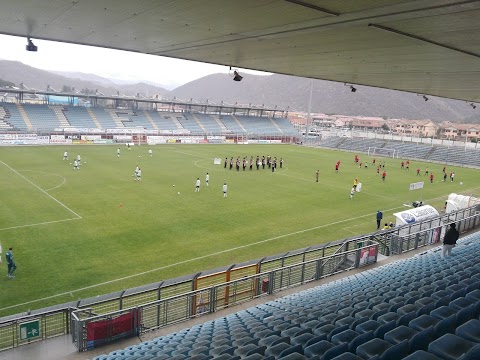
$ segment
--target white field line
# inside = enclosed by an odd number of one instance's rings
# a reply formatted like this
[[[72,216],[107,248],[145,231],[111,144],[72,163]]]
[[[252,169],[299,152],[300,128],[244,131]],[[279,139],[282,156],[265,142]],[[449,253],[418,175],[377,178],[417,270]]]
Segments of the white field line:
[[[60,220],[57,220],[45,222],[30,224],[16,226],[4,228],[0,228],[0,232],[1,231],[16,229],[28,227],[38,226],[41,225],[45,225],[62,222],[77,220],[78,220],[82,219],[78,217],[77,218],[73,218]]]
[[[14,169],[2,161],[0,161],[1,163],[13,172],[22,178],[40,191],[49,197],[63,207],[76,216],[80,219],[82,217],[74,211],[58,200],[49,194],[44,190],[24,176]]]
[[[26,302],[9,306],[8,307],[0,308],[1,311],[42,301],[62,296],[69,295],[73,296],[73,292],[77,292],[94,288],[129,279],[151,273],[168,268],[218,255],[249,247],[268,242],[310,231],[350,221],[372,216],[372,217],[377,213],[371,213],[360,216],[342,220],[294,232],[287,234],[281,235],[253,243],[232,248],[209,254],[194,258],[188,259],[172,264],[167,265],[135,274],[119,278],[77,289]],[[402,206],[384,210],[386,212],[404,208],[403,204]],[[438,198],[426,199],[429,200],[435,200],[443,197],[436,197]]]
[[[1,311],[38,302],[66,295],[72,295],[72,293],[86,290],[133,278],[137,277],[169,268],[203,259],[253,246],[264,243],[311,231],[338,224],[366,217],[374,216],[377,213],[373,213],[345,219],[330,223],[281,235],[262,240],[257,242],[236,247],[193,258],[188,259],[164,266],[123,277],[77,289],[68,291],[42,298],[33,300],[26,302],[9,306],[8,307],[0,308]],[[403,208],[403,206],[384,210],[385,211],[391,211]]]
[[[56,176],[57,177],[61,177],[59,178],[63,179],[62,183],[54,187],[47,189],[45,189],[45,191],[49,191],[53,190],[62,186],[66,183],[66,178],[60,175],[53,173],[45,172],[41,171],[29,170],[21,170],[18,172],[32,172],[39,173]]]

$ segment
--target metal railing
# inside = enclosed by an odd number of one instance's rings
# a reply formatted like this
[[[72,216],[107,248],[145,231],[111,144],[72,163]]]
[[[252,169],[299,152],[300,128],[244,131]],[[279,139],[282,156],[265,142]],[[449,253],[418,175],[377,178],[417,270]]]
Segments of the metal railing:
[[[102,315],[92,315],[91,311],[77,310],[72,312],[72,320],[73,340],[79,351],[90,350],[102,344],[124,337],[136,335],[200,316],[206,313],[212,313],[259,297],[278,292],[288,288],[301,285],[311,281],[317,280],[334,270],[329,264],[340,262],[347,256],[352,256],[355,260],[355,267],[365,266],[376,261],[377,245],[369,242],[366,246],[323,258],[304,262],[244,277],[244,278],[220,284],[159,300],[132,308],[125,309]],[[122,334],[112,331],[115,320],[122,316],[128,316],[131,321],[129,325]],[[99,337],[94,340],[92,335],[94,324],[104,328]],[[361,255],[368,252],[374,256],[366,257]],[[333,256],[337,261],[330,261]]]
[[[432,232],[453,222],[457,223],[457,228],[461,233],[480,226],[480,212],[475,206],[432,219],[384,231],[326,244],[307,248],[242,264],[231,265],[224,268],[142,286],[114,293],[57,306],[53,309],[38,310],[31,314],[19,314],[0,319],[0,350],[5,350],[31,342],[70,333],[70,328],[78,337],[79,321],[90,316],[111,318],[117,313],[154,303],[158,306],[158,310],[149,309],[142,312],[142,320],[151,317],[157,320],[142,321],[142,331],[149,330],[175,323],[206,312],[211,312],[287,288],[362,266],[367,249],[374,244],[378,253],[386,255],[409,251],[428,244],[432,239]],[[22,341],[20,335],[19,324],[40,318],[42,330],[41,335],[34,340]],[[70,324],[69,318],[72,311],[78,316],[78,322]],[[149,315],[152,311],[156,316]],[[441,231],[436,238],[441,236]]]

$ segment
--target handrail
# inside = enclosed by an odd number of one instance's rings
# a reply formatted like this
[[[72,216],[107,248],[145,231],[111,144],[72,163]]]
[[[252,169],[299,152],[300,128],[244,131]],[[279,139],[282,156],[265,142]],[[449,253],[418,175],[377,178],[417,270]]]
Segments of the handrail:
[[[124,295],[128,290],[119,292],[119,296],[97,301],[92,298],[70,303],[53,310],[49,309],[31,314],[22,314],[9,316],[0,321],[0,326],[3,330],[0,334],[0,351],[28,343],[18,340],[18,324],[30,319],[47,318],[42,320],[49,337],[71,333],[74,338],[79,339],[83,328],[77,326],[82,320],[70,315],[74,312],[93,310],[98,313],[112,308],[112,304],[125,308],[115,309],[107,312],[102,315],[94,315],[99,318],[121,313],[126,308],[133,309],[137,303],[140,308],[146,304],[167,304],[171,307],[162,309],[162,321],[159,326],[165,326],[172,323],[185,320],[183,313],[193,317],[202,315],[206,311],[198,312],[193,299],[185,299],[185,293],[174,293],[187,289],[196,276],[186,277],[160,282],[141,291]],[[358,257],[362,250],[374,246],[380,251],[383,244],[377,243],[371,239],[372,233],[357,237],[341,242],[329,243],[322,247],[307,248],[300,252],[296,252],[292,255],[294,259],[300,255],[303,261],[263,271],[258,267],[259,272],[237,279],[196,290],[189,294],[203,294],[209,306],[206,312],[211,312],[224,307],[234,305],[252,298],[261,296],[337,273],[346,269],[339,270],[331,266],[331,262],[345,256],[351,256],[355,253],[356,258],[355,267],[359,266]],[[403,232],[408,232],[402,237],[415,236],[415,241],[408,240],[407,247],[401,244],[401,251],[409,251],[426,244],[427,234],[433,230],[453,222],[460,223],[459,232],[480,227],[480,213],[473,207],[445,214],[412,226],[399,227],[383,232],[393,238]],[[338,249],[345,247],[347,243],[358,243],[367,241],[375,243],[339,253]],[[64,318],[59,324],[51,322],[48,318],[56,319],[62,314],[71,319],[71,323]],[[262,291],[261,281],[268,278],[269,282],[268,292]],[[321,256],[322,251],[336,247],[339,246],[334,253],[326,256]],[[305,260],[305,254],[312,253],[321,257]],[[275,258],[283,264],[289,253]],[[151,298],[157,296],[158,300],[141,303],[142,299]],[[173,295],[165,298],[160,298],[160,294]],[[215,289],[224,290],[215,295]],[[230,295],[225,289],[231,287]],[[264,260],[268,262],[270,259],[262,259],[259,264]],[[424,223],[428,228],[422,229]],[[52,330],[48,330],[48,326],[52,326]],[[400,236],[395,237],[401,241]]]

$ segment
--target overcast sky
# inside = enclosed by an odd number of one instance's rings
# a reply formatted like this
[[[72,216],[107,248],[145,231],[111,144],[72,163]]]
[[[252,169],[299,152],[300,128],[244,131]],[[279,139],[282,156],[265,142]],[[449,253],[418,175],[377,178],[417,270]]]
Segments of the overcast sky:
[[[1,48],[0,59],[18,61],[30,66],[46,70],[69,71],[89,73],[104,77],[135,82],[146,81],[156,83],[170,89],[206,75],[216,73],[228,73],[229,69],[225,66],[214,65],[189,61],[116,50],[38,40],[34,39],[34,43],[38,48],[38,52],[29,52],[24,49],[28,41],[24,38],[0,35],[0,44]],[[243,72],[258,74],[268,74],[259,72],[239,69]]]

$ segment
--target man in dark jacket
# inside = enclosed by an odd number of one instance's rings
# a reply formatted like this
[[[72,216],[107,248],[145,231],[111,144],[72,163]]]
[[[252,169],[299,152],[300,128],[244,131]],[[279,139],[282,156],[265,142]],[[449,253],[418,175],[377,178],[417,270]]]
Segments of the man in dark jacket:
[[[456,225],[457,224],[454,223],[450,224],[450,229],[448,229],[444,237],[443,243],[442,254],[442,259],[446,256],[451,256],[451,252],[457,241],[459,237],[459,233],[456,229]]]

